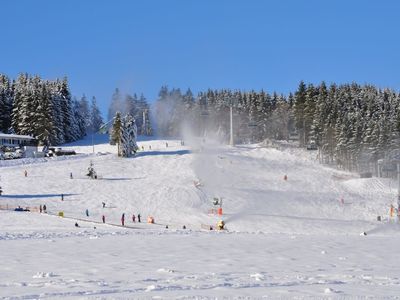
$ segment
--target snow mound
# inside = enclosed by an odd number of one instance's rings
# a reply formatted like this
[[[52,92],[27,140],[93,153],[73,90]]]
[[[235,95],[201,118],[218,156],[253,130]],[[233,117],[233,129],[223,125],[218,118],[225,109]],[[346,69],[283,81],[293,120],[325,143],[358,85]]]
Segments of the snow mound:
[[[264,279],[264,275],[263,275],[259,273],[254,273],[256,274],[251,274],[250,277],[255,279],[257,281],[263,281]]]
[[[162,268],[161,268],[157,270],[157,272],[162,273],[175,273],[176,271],[174,270]]]
[[[145,291],[147,292],[150,292],[154,290],[156,290],[156,286],[154,285],[150,285],[149,287],[148,285]]]
[[[337,291],[331,288],[325,288],[324,293],[327,294],[339,293],[339,291]]]

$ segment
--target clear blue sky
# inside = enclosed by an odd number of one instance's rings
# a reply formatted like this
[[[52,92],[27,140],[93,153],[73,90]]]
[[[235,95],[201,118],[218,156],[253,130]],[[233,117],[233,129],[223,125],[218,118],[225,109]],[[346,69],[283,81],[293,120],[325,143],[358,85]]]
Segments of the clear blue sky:
[[[207,88],[256,89],[286,93],[296,89],[300,80],[315,83],[322,81],[342,83],[347,82],[371,83],[381,87],[400,89],[400,1],[338,0],[334,1],[264,0],[197,0],[144,0],[140,1],[128,0],[98,1],[90,0],[20,0],[2,0],[1,4],[0,33],[0,72],[14,78],[21,72],[40,75],[44,78],[52,79],[65,76],[69,78],[72,94],[79,97],[84,93],[89,97],[96,96],[101,110],[106,112],[111,95],[116,87],[126,92],[144,93],[149,100],[155,99],[161,86],[178,87],[184,91],[189,87],[196,93]]]

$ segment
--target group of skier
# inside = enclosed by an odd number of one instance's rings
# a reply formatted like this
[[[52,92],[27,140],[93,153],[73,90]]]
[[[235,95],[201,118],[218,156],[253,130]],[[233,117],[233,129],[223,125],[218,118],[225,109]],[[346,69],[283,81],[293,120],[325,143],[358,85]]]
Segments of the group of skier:
[[[121,217],[121,225],[124,226],[125,226],[125,213],[123,213]],[[137,219],[138,223],[141,223],[141,217],[140,212],[137,216]],[[136,218],[135,214],[132,214],[132,222],[134,223],[136,222]],[[103,222],[104,224],[104,220],[103,218]],[[104,218],[104,215],[103,216]]]
[[[40,205],[39,207],[39,211],[40,213],[44,212],[42,213],[47,213],[47,209],[46,205],[42,205],[44,206]]]
[[[132,222],[135,223],[137,218],[138,224],[139,223],[141,223],[141,217],[140,212],[137,216],[136,218],[136,215],[134,214],[132,214]],[[121,216],[121,225],[124,226],[125,226],[125,221],[126,219],[125,214],[124,212]],[[104,213],[102,216],[102,222],[105,223],[106,223],[106,219]],[[88,217],[88,212],[87,215]]]
[[[138,215],[137,213],[137,218],[135,214],[132,214],[132,222],[135,223],[137,219],[138,223],[141,223],[141,217],[140,212]],[[125,214],[124,212],[121,216],[121,225],[124,226],[125,226],[125,221],[126,219]],[[106,223],[106,219],[105,214],[102,214],[101,221],[102,219],[102,223]],[[87,210],[86,208],[85,213],[86,217],[90,217],[88,208]],[[104,202],[102,202],[102,208],[106,208],[106,203]]]

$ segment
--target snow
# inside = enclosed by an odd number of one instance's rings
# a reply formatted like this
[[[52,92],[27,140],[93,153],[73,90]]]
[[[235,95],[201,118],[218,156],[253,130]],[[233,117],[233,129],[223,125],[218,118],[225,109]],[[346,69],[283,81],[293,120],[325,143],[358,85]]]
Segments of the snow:
[[[399,224],[388,217],[389,205],[396,202],[397,186],[395,181],[378,178],[360,178],[355,174],[336,170],[318,164],[313,153],[283,145],[277,149],[251,145],[232,147],[206,143],[202,151],[190,140],[182,147],[179,140],[138,140],[139,152],[135,158],[120,158],[116,156],[116,146],[107,145],[107,137],[94,136],[94,154],[91,139],[62,147],[74,149],[78,156],[0,161],[1,207],[35,207],[46,204],[48,213],[0,210],[0,299],[70,298],[152,298],[159,299],[194,298],[211,299],[227,297],[281,298],[368,297],[396,298],[399,294],[400,282],[398,262],[400,258]],[[222,197],[226,231],[201,230],[201,224],[215,225],[221,217],[208,214],[214,197]],[[91,160],[100,179],[92,180],[85,176]],[[142,223],[132,223],[132,213],[142,215]],[[126,217],[126,227],[120,227],[122,212]],[[156,224],[145,224],[148,216],[154,217]],[[101,222],[102,214],[106,219],[106,225]],[[56,216],[63,211],[65,218]],[[379,214],[384,222],[376,221]],[[84,214],[89,209],[89,218]]]

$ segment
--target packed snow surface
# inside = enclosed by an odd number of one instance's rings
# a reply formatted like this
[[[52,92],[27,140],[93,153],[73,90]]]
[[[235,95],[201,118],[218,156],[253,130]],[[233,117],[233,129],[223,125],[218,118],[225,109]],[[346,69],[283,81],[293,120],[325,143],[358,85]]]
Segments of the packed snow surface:
[[[311,298],[381,297],[398,299],[400,292],[400,245],[399,224],[389,216],[389,206],[396,203],[397,182],[389,179],[375,178],[361,179],[356,174],[341,171],[321,165],[316,160],[316,152],[299,149],[289,145],[271,148],[255,145],[229,147],[204,140],[194,141],[164,140],[138,140],[140,151],[133,158],[118,158],[115,147],[107,144],[107,136],[95,136],[95,146],[89,140],[65,146],[79,152],[77,156],[0,161],[0,185],[4,191],[0,199],[0,299],[90,298],[203,299],[252,297],[257,298]],[[209,213],[219,207],[213,204],[214,198],[222,199],[223,216]],[[86,176],[91,160],[98,175],[98,179],[90,179]],[[226,222],[226,231],[211,230],[221,218]],[[17,206],[29,208],[30,212],[13,211]],[[38,208],[45,205],[48,213],[39,213]],[[155,224],[146,223],[149,216],[154,218]],[[122,213],[125,217],[125,227],[121,226]],[[138,213],[142,222],[138,224]]]

